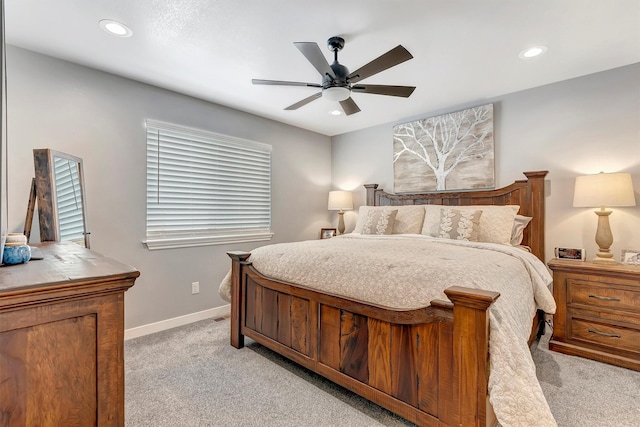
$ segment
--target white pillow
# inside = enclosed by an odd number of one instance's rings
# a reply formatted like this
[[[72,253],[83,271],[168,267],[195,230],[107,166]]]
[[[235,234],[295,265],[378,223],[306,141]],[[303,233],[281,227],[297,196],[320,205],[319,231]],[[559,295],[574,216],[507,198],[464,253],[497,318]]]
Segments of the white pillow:
[[[526,227],[533,218],[525,216],[520,215],[516,215],[514,219],[510,243],[513,246],[518,246],[522,243],[523,237],[523,232]]]
[[[423,205],[407,205],[403,206],[360,206],[358,217],[354,231],[356,233],[362,233],[364,221],[369,211],[381,210],[391,208],[397,211],[393,227],[392,234],[420,234],[423,226],[425,211]]]
[[[433,237],[438,237],[439,233],[440,215],[440,209],[449,207],[461,210],[481,210],[482,214],[480,218],[478,240],[480,242],[495,243],[511,245],[511,234],[515,217],[519,209],[519,205],[505,205],[507,206],[487,205],[452,206],[434,205],[424,205],[425,211],[425,217],[421,234],[427,235]]]

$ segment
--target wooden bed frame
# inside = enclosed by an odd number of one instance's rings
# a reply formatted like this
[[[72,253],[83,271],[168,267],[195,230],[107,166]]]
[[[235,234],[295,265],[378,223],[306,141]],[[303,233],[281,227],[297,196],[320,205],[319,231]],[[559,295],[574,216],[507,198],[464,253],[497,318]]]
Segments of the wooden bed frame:
[[[320,292],[289,283],[284,283],[262,276],[247,260],[249,252],[229,252],[232,265],[231,346],[242,348],[246,336],[309,369],[416,424],[423,426],[494,426],[497,422],[488,398],[489,306],[499,297],[499,293],[459,287],[448,288],[445,293],[450,301],[433,300],[430,306],[413,310],[395,310]],[[413,204],[466,205],[520,205],[520,214],[534,217],[524,233],[523,245],[529,246],[534,254],[544,262],[544,179],[546,171],[524,172],[527,178],[500,189],[486,191],[400,195],[386,193],[374,184],[367,186],[367,205],[409,205]],[[537,327],[534,323],[532,338],[536,335]]]

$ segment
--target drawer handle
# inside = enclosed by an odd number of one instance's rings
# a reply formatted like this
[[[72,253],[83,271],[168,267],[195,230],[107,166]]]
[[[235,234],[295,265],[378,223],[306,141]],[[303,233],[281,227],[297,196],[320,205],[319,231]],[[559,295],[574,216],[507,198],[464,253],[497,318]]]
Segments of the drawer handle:
[[[602,300],[611,301],[615,301],[619,302],[620,300],[620,298],[612,297],[606,297],[597,295],[589,294],[589,298],[593,298]]]
[[[596,334],[607,337],[614,338],[621,338],[621,335],[617,334],[611,334],[602,332],[592,329],[588,329],[588,332]]]

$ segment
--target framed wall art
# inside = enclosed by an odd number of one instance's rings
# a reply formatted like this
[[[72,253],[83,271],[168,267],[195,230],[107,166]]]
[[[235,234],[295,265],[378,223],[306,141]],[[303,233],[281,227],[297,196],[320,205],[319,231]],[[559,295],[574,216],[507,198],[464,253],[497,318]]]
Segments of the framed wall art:
[[[393,139],[394,191],[398,193],[416,193],[437,191],[486,189],[495,188],[494,162],[493,115],[493,103],[464,110],[394,126]]]

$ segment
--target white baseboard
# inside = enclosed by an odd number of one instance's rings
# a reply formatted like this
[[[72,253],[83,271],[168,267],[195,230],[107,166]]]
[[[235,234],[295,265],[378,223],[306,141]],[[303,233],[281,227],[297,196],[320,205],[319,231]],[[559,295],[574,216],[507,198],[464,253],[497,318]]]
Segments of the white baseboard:
[[[184,325],[206,319],[227,316],[230,312],[230,304],[219,307],[189,314],[141,326],[124,330],[124,339],[126,340],[162,331]]]

